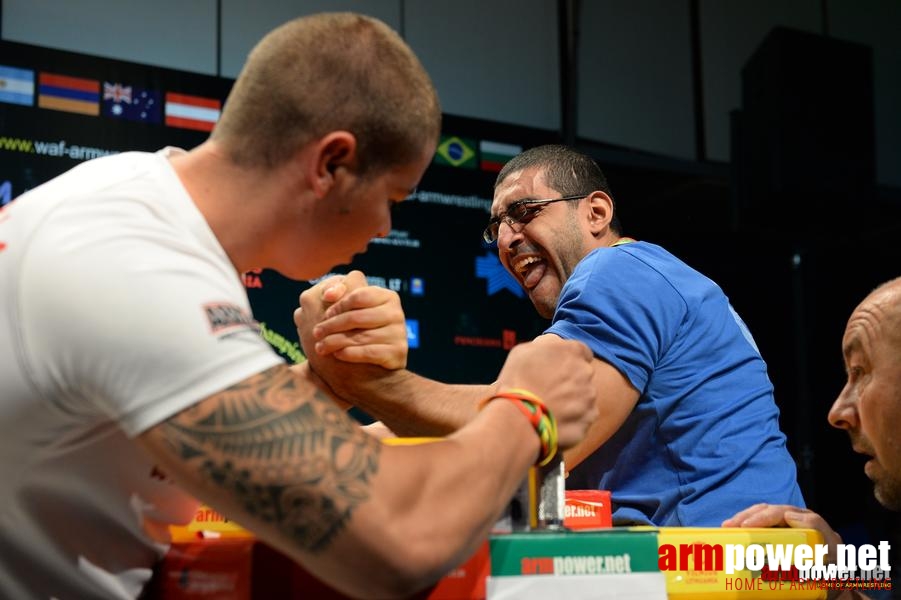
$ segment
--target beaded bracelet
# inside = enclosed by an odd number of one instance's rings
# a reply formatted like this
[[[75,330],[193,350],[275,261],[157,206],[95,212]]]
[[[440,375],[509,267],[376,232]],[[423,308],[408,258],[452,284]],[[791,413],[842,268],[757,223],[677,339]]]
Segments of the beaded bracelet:
[[[513,402],[534,428],[539,437],[541,448],[541,452],[535,466],[545,466],[554,458],[558,449],[558,435],[556,421],[543,401],[536,395],[524,389],[510,389],[495,394],[481,401],[479,405],[480,410],[491,401],[498,399],[504,399]]]

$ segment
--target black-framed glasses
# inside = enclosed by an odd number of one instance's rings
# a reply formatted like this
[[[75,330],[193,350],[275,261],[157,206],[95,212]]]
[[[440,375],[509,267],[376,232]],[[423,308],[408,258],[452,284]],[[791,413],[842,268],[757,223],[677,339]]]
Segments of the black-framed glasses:
[[[497,241],[499,232],[499,226],[502,221],[511,226],[528,223],[539,214],[541,209],[544,205],[556,202],[578,200],[585,198],[588,194],[579,194],[550,199],[525,199],[511,203],[504,212],[490,219],[482,234],[484,241],[488,243],[493,243]]]

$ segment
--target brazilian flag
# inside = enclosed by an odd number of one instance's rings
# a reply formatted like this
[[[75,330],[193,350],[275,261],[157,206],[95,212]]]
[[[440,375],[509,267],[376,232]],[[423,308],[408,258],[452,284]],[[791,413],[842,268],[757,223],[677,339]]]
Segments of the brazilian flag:
[[[475,169],[478,167],[477,162],[476,141],[473,139],[442,135],[433,160],[434,163],[456,167]]]

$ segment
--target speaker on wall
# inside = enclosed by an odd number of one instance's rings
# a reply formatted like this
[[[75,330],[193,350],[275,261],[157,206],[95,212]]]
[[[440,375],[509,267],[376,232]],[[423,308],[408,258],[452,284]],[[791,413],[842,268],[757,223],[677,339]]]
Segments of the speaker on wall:
[[[801,31],[781,27],[771,30],[742,70],[743,93],[742,108],[733,118],[733,166],[737,171],[738,218],[743,224],[800,230],[836,223],[832,207],[848,209],[865,205],[872,201],[875,187],[875,148],[872,51],[868,46]]]

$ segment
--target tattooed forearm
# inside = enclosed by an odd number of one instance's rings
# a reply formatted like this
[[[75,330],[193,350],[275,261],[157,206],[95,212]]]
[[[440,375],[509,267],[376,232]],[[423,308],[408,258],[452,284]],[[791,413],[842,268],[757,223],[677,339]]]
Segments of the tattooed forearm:
[[[279,366],[259,374],[218,394],[218,402],[205,402],[183,412],[165,425],[166,436],[179,457],[196,465],[208,479],[239,497],[246,510],[279,527],[309,551],[323,550],[347,521],[355,507],[368,498],[370,481],[378,469],[379,443],[364,432],[326,397],[317,390],[312,394],[298,388],[294,377],[287,367]]]

